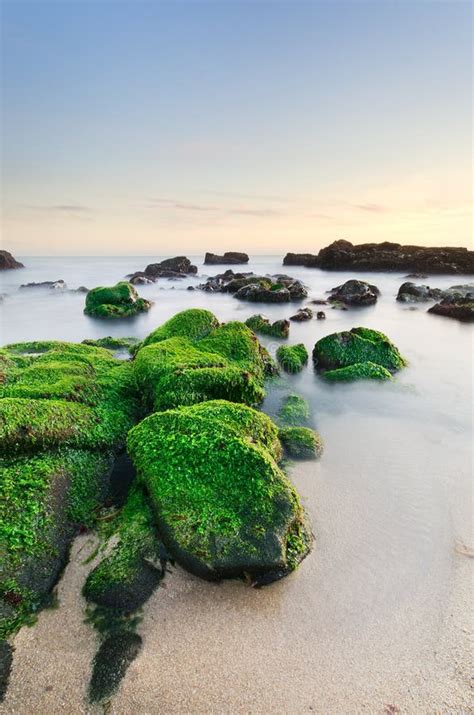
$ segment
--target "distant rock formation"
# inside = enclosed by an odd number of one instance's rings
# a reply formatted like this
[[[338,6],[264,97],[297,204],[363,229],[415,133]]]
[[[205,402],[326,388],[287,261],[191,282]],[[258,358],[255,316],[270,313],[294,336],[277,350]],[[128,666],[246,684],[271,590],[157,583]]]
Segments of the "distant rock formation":
[[[239,252],[226,252],[222,255],[219,255],[207,252],[205,255],[204,264],[213,265],[223,265],[227,264],[231,265],[240,264],[245,264],[249,262],[249,258],[248,254]]]
[[[54,290],[66,290],[67,286],[63,278],[55,281],[31,282],[26,284],[22,284],[20,287],[21,289],[32,288],[46,288]]]
[[[23,268],[24,264],[16,260],[9,252],[4,250],[0,250],[0,270],[14,269]]]
[[[345,240],[339,240],[320,250],[317,255],[288,253],[283,260],[283,265],[300,265],[308,267],[316,267],[326,270],[401,271],[409,271],[415,273],[458,274],[465,274],[474,273],[474,252],[462,247],[424,247],[398,244],[389,242],[354,245],[350,242]]]

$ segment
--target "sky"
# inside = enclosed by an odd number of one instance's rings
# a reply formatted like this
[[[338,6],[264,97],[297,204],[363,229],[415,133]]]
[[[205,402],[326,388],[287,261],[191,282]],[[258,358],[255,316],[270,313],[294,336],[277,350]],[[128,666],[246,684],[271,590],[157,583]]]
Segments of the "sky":
[[[471,239],[472,157],[472,5],[465,0],[256,0],[238,1],[216,0],[80,0],[2,0],[2,143],[2,247],[18,255],[158,255],[239,249],[261,255],[291,251],[314,252],[339,237],[358,243],[385,240],[424,245],[469,245]]]

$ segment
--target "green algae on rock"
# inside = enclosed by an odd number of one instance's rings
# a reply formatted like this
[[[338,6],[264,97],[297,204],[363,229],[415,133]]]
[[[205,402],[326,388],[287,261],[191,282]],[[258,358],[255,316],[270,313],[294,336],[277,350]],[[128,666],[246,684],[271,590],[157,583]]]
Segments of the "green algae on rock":
[[[151,306],[151,302],[139,296],[134,286],[126,281],[121,281],[114,286],[106,287],[97,287],[87,292],[84,313],[92,317],[103,318],[114,318],[129,317],[148,310]]]
[[[330,380],[348,380],[364,378],[387,379],[390,375],[405,366],[406,362],[395,345],[381,332],[362,327],[358,327],[351,330],[326,336],[316,343],[313,352],[314,367]],[[343,373],[338,372],[341,368],[346,369]],[[373,366],[378,366],[384,370],[381,370]]]
[[[389,380],[393,379],[391,374],[387,368],[370,361],[357,363],[344,367],[332,370],[328,370],[323,373],[324,379],[331,382],[343,382],[352,381],[360,379],[366,379]]]
[[[291,373],[299,373],[308,362],[308,353],[303,343],[289,346],[283,345],[278,348],[276,353],[276,357],[279,363],[286,372]]]
[[[92,675],[89,687],[89,698],[92,703],[104,703],[115,694],[129,666],[140,652],[142,645],[142,639],[138,634],[127,631],[113,633],[103,640],[94,658]]]
[[[146,337],[141,344],[142,347],[171,338],[176,337],[186,338],[193,341],[203,339],[219,326],[219,321],[210,311],[202,309],[189,309],[178,313],[155,330]]]
[[[297,426],[308,422],[310,417],[310,410],[308,402],[300,396],[295,394],[290,394],[284,398],[278,414],[280,419],[284,424]]]
[[[105,496],[115,453],[124,446],[127,432],[139,417],[139,404],[133,392],[132,366],[116,359],[105,349],[90,346],[45,341],[12,345],[2,351],[2,382],[0,386],[0,423],[1,488],[5,498],[1,504],[0,527],[0,555],[8,554],[0,585],[0,629],[7,634],[16,630],[40,604],[57,579],[67,556],[68,547],[78,526],[91,527],[95,520],[96,510]]]
[[[263,383],[268,370],[268,359],[251,330],[240,322],[230,322],[207,331],[206,337],[192,340],[183,336],[163,337],[157,342],[145,345],[146,340],[136,354],[134,362],[134,372],[138,388],[142,393],[148,409],[162,410],[219,398],[250,404],[256,404],[262,401],[264,396]],[[183,314],[178,314],[175,318],[189,318]],[[163,331],[162,336],[166,336],[167,331]]]
[[[279,429],[279,438],[283,446],[285,452],[290,458],[306,460],[316,459],[321,456],[323,449],[323,443],[319,434],[315,431],[306,427],[302,427],[293,426]]]
[[[287,338],[289,334],[290,324],[288,320],[278,320],[271,324],[268,318],[260,314],[257,314],[252,316],[245,321],[245,324],[255,332],[265,335],[282,338]]]
[[[158,584],[162,576],[161,569],[152,564],[159,559],[159,543],[150,508],[143,492],[139,487],[133,485],[125,504],[112,526],[111,533],[116,542],[109,554],[105,556],[89,575],[84,586],[83,593],[86,598],[100,606],[112,608],[119,611],[130,612],[142,606]]]
[[[276,428],[268,417],[244,405],[211,401],[151,415],[129,432],[128,447],[139,478],[149,495],[159,532],[169,553],[188,570],[204,578],[213,579],[250,575],[257,582],[262,578],[269,581],[286,575],[310,550],[311,536],[302,507],[294,488],[275,462],[280,454],[271,452],[278,443]]]

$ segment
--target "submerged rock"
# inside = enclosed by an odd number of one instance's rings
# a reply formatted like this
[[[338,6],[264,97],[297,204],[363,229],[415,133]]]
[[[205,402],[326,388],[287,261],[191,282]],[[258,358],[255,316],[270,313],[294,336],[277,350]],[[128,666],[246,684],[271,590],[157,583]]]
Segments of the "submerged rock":
[[[308,267],[316,267],[318,264],[316,255],[307,253],[303,254],[298,254],[289,252],[291,253],[287,253],[283,260],[283,265],[303,266]]]
[[[98,287],[91,290],[87,293],[84,313],[92,317],[101,318],[116,318],[129,317],[145,311],[149,310],[151,306],[151,302],[140,297],[133,285],[126,281],[122,281],[111,287]]]
[[[24,264],[16,260],[12,255],[12,254],[5,250],[0,250],[0,270],[16,269],[24,267]]]
[[[220,401],[211,401],[189,407],[152,414],[129,433],[128,448],[141,482],[146,486],[160,534],[169,553],[183,566],[196,575],[212,580],[249,575],[256,584],[262,577],[267,582],[280,578],[293,570],[309,551],[312,537],[296,492],[275,461],[281,457],[277,429],[267,416],[246,406]]]
[[[412,282],[405,282],[400,287],[396,299],[397,301],[406,303],[421,302],[426,302],[432,300],[438,300],[446,295],[443,290],[436,288],[433,289],[425,285],[417,285]]]
[[[256,333],[282,338],[287,338],[289,334],[290,324],[288,320],[278,320],[271,324],[267,317],[260,314],[256,314],[247,319],[245,323],[248,327]]]
[[[456,293],[448,295],[439,302],[430,308],[427,312],[459,320],[462,322],[474,322],[474,291],[464,295],[460,293]]]
[[[303,343],[294,345],[290,346],[281,345],[277,350],[276,357],[279,363],[286,372],[291,373],[299,373],[308,362],[308,353]]]
[[[32,282],[25,284],[20,285],[20,289],[33,288],[47,288],[55,290],[66,290],[67,286],[63,279],[55,281]]]
[[[248,263],[249,259],[249,255],[245,253],[233,252],[226,252],[222,255],[219,255],[207,252],[205,255],[204,263],[212,265],[227,264],[241,264]]]
[[[401,355],[396,347],[383,333],[367,328],[359,327],[351,330],[332,334],[324,337],[316,343],[313,352],[313,361],[316,369],[329,379],[338,380],[346,380],[364,378],[389,378],[392,374],[406,365],[406,361]],[[339,372],[340,368],[344,368],[345,372]],[[384,369],[378,370],[377,366]]]
[[[313,311],[308,307],[297,310],[297,313],[290,317],[290,321],[301,322],[307,321],[313,319]]]
[[[315,431],[307,427],[292,426],[279,429],[279,437],[285,452],[291,458],[296,459],[309,460],[318,459],[321,455],[323,451],[323,443],[319,434]]]
[[[363,306],[375,304],[380,293],[379,289],[375,286],[363,281],[351,279],[347,281],[343,284],[332,289],[329,302],[340,302],[346,305],[353,306]]]
[[[310,416],[310,410],[308,402],[300,396],[295,394],[289,394],[283,401],[278,414],[280,421],[287,425],[300,426],[309,422]]]

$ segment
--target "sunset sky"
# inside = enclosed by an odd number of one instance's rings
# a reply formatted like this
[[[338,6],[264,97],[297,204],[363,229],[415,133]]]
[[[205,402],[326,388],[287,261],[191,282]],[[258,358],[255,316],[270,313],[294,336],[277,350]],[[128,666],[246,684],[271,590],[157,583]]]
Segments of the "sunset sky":
[[[469,245],[471,230],[471,4],[463,1],[270,1],[226,2],[189,1],[159,2],[3,0],[2,141],[3,201],[2,247],[17,255],[170,254],[244,249],[252,253],[314,252],[338,237],[356,242],[392,240],[429,245]]]

